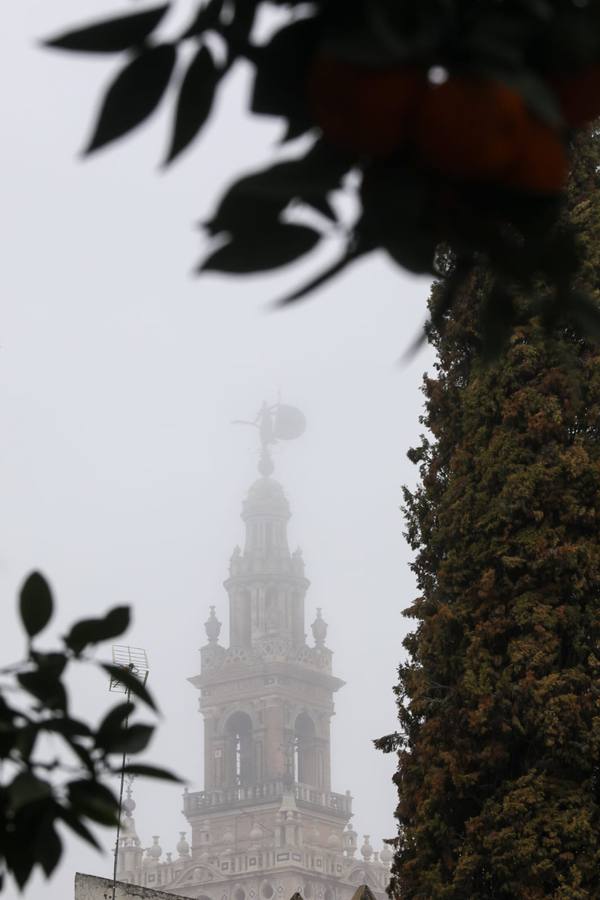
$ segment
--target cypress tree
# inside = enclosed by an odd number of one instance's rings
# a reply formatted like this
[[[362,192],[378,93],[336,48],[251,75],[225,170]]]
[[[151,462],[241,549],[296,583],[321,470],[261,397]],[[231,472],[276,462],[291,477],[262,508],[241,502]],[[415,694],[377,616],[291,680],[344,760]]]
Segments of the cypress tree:
[[[382,749],[398,751],[398,831],[390,894],[401,899],[472,900],[479,898],[599,898],[600,886],[600,351],[564,321],[548,329],[524,297],[516,300],[521,315],[505,353],[494,364],[486,364],[479,353],[481,313],[493,287],[484,268],[475,274],[440,329],[432,325],[429,336],[438,353],[435,376],[425,378],[426,412],[422,420],[429,433],[408,456],[421,468],[418,488],[405,492],[408,541],[416,552],[413,566],[420,594],[405,613],[418,623],[404,642],[409,658],[400,668],[397,689],[400,731],[377,742]],[[600,301],[600,138],[594,133],[578,139],[565,217],[576,230],[583,258],[576,287]],[[435,285],[430,302],[434,309],[444,287]]]

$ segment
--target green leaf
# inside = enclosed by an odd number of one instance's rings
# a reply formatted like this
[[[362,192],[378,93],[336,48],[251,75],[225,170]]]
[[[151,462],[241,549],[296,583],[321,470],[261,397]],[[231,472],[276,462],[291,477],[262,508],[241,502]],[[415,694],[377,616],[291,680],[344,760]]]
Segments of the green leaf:
[[[18,774],[9,786],[8,791],[9,800],[11,808],[15,812],[32,803],[49,798],[52,794],[52,789],[49,783],[37,777],[29,772],[23,772]]]
[[[220,78],[220,70],[216,67],[210,52],[206,47],[202,46],[192,60],[187,70],[181,86],[175,116],[175,123],[170,148],[167,156],[166,163],[173,161],[194,139],[207,121],[212,108],[215,90]]]
[[[60,680],[42,671],[30,671],[32,672],[18,673],[17,678],[20,685],[29,693],[41,702],[42,705],[50,709],[65,710],[67,705],[67,697],[65,689]]]
[[[169,8],[169,3],[145,11],[102,21],[61,35],[45,42],[45,46],[72,51],[103,53],[111,53],[124,51],[143,42],[157,26]]]
[[[41,865],[46,877],[50,876],[57,866],[62,854],[62,842],[51,821],[47,821],[39,828],[33,848],[37,863]]]
[[[173,782],[182,783],[183,780],[168,770],[155,766],[143,764],[127,764],[123,770],[125,774],[129,774],[141,777],[146,777],[159,779]]]
[[[140,699],[154,710],[157,710],[156,704],[148,690],[133,671],[126,668],[112,664],[101,664],[101,666],[110,676],[113,681],[120,682],[132,694]]]
[[[92,138],[86,150],[88,154],[112,141],[121,137],[142,123],[157,107],[169,83],[176,60],[176,48],[171,44],[161,44],[142,51],[129,63],[122,70],[107,91]]]
[[[218,271],[236,274],[244,274],[274,269],[291,263],[311,250],[318,244],[322,235],[313,229],[303,225],[279,223],[238,237],[234,236],[232,240],[209,256],[200,266],[199,271]]]
[[[60,811],[57,813],[58,817],[68,825],[72,831],[96,849],[101,850],[101,846],[92,833],[71,808],[60,807]]]
[[[106,825],[116,825],[118,820],[118,802],[113,793],[105,786],[95,781],[81,779],[67,783],[68,796],[76,816],[84,815],[96,822]]]
[[[114,727],[109,731],[107,728],[102,735],[98,735],[96,744],[108,753],[130,753],[134,754],[142,751],[146,748],[152,737],[155,728],[151,725],[135,724],[125,728]]]
[[[29,637],[33,637],[43,630],[48,623],[52,615],[53,607],[52,595],[48,584],[42,575],[38,572],[33,572],[27,577],[20,591],[19,600],[20,615],[26,631]]]
[[[102,618],[95,618],[82,620],[74,624],[69,633],[64,639],[66,645],[78,655],[87,645],[93,644],[119,636],[128,628],[130,621],[130,608],[123,606],[113,608]]]
[[[100,724],[96,734],[96,742],[101,745],[105,735],[110,735],[116,731],[120,731],[123,724],[135,709],[134,703],[123,703],[114,707],[109,711]]]

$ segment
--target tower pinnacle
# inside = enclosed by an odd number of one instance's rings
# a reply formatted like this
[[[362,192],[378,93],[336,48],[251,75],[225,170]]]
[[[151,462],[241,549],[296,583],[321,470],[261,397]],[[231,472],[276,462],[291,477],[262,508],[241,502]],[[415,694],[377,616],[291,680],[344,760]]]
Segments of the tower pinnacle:
[[[300,437],[305,430],[306,422],[304,415],[298,408],[278,403],[270,406],[264,401],[254,420],[235,420],[233,424],[243,424],[252,426],[258,430],[261,447],[261,453],[258,465],[259,473],[264,477],[268,477],[273,474],[274,466],[269,447],[277,443],[281,440],[288,440]]]

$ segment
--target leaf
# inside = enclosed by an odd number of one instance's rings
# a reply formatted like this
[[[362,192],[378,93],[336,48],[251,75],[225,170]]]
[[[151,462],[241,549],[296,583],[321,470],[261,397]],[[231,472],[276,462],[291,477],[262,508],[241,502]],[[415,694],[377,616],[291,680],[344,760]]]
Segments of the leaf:
[[[221,231],[234,232],[246,230],[256,234],[257,226],[274,225],[278,215],[294,200],[323,209],[327,202],[327,195],[339,188],[346,174],[352,166],[352,159],[344,154],[333,152],[323,141],[319,141],[302,157],[275,164],[241,178],[231,186],[221,199],[214,216],[205,226],[212,235]]]
[[[321,234],[313,229],[303,225],[283,223],[277,223],[268,228],[262,228],[235,238],[217,250],[202,263],[198,271],[218,271],[236,274],[244,274],[277,268],[291,263],[314,248],[321,239]]]
[[[55,678],[60,678],[67,664],[67,656],[63,653],[54,652],[46,653],[42,653],[35,651],[31,651],[31,660],[37,665],[39,670]]]
[[[62,855],[62,842],[54,827],[53,823],[50,821],[45,823],[38,831],[34,845],[34,850],[36,861],[41,865],[46,877],[49,877],[55,869]]]
[[[40,729],[61,735],[66,738],[83,736],[86,737],[92,734],[90,727],[85,722],[68,717],[63,718],[47,719],[40,723]]]
[[[216,87],[220,77],[220,71],[215,65],[212,55],[206,47],[202,46],[192,60],[187,70],[181,86],[175,116],[175,123],[170,148],[167,156],[166,163],[173,161],[193,140],[205,124],[211,111]]]
[[[134,703],[122,703],[112,708],[103,719],[96,733],[96,742],[101,745],[104,738],[112,733],[116,730],[120,731],[123,723],[135,709]]]
[[[124,51],[143,42],[157,26],[169,8],[169,3],[140,12],[103,21],[72,31],[67,32],[57,37],[44,42],[46,46],[71,51],[111,53]]]
[[[130,607],[122,606],[113,608],[102,618],[94,618],[82,620],[74,624],[69,633],[64,639],[66,645],[78,655],[87,645],[93,644],[119,636],[128,628],[130,621]]]
[[[168,770],[159,767],[143,764],[127,764],[123,769],[124,773],[142,777],[147,777],[176,782],[181,784],[183,780]]]
[[[256,70],[250,106],[252,113],[282,116],[293,122],[295,127],[306,131],[312,124],[307,108],[306,99],[306,84],[308,68],[314,55],[317,44],[322,35],[322,23],[318,17],[302,19],[277,31],[269,43],[256,49],[254,59]]]
[[[15,777],[8,789],[9,799],[11,808],[15,812],[28,805],[47,798],[52,795],[52,790],[50,784],[29,772],[22,772]]]
[[[60,680],[40,671],[31,671],[17,674],[17,679],[21,686],[29,693],[41,702],[42,705],[50,709],[62,710],[66,709],[67,703],[67,697],[65,689]]]
[[[148,690],[138,677],[133,672],[126,668],[112,664],[101,664],[101,666],[110,676],[113,681],[118,681],[129,691],[148,705],[152,710],[157,710],[156,704]]]
[[[66,808],[61,806],[57,816],[68,825],[77,835],[97,849],[102,850],[101,846],[92,833],[71,808]]]
[[[156,109],[168,85],[176,60],[176,48],[171,44],[161,44],[142,51],[122,70],[107,91],[92,138],[85,152],[89,154],[108,143],[119,138],[139,125]]]
[[[97,745],[101,747],[105,752],[112,753],[129,753],[133,754],[141,752],[146,748],[152,737],[155,728],[151,725],[135,724],[125,728],[113,727],[110,731],[106,729],[101,737],[97,736]]]
[[[67,788],[69,799],[72,805],[74,814],[84,815],[96,822],[106,825],[116,825],[118,820],[118,802],[113,793],[105,786],[95,781],[81,779],[73,781],[67,784]]]
[[[27,633],[30,638],[42,631],[48,623],[52,615],[53,607],[52,595],[48,584],[42,575],[34,570],[26,579],[21,589],[19,597],[19,606],[21,618]]]
[[[223,5],[223,0],[211,0],[206,5],[202,6],[197,10],[191,23],[182,36],[185,39],[197,36],[201,34],[205,31],[213,28],[218,24],[220,15]]]
[[[340,259],[300,288],[297,289],[277,302],[277,306],[285,306],[303,299],[309,294],[320,287],[341,272],[352,262],[368,251],[366,249],[359,251],[352,251],[348,250]]]

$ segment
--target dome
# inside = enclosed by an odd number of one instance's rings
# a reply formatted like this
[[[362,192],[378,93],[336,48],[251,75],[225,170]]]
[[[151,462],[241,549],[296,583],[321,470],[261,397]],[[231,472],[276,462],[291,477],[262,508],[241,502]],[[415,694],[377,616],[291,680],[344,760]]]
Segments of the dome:
[[[289,518],[290,514],[289,504],[280,483],[266,475],[255,481],[250,488],[246,499],[243,505],[242,517],[245,519],[250,516],[259,515],[274,515]]]

